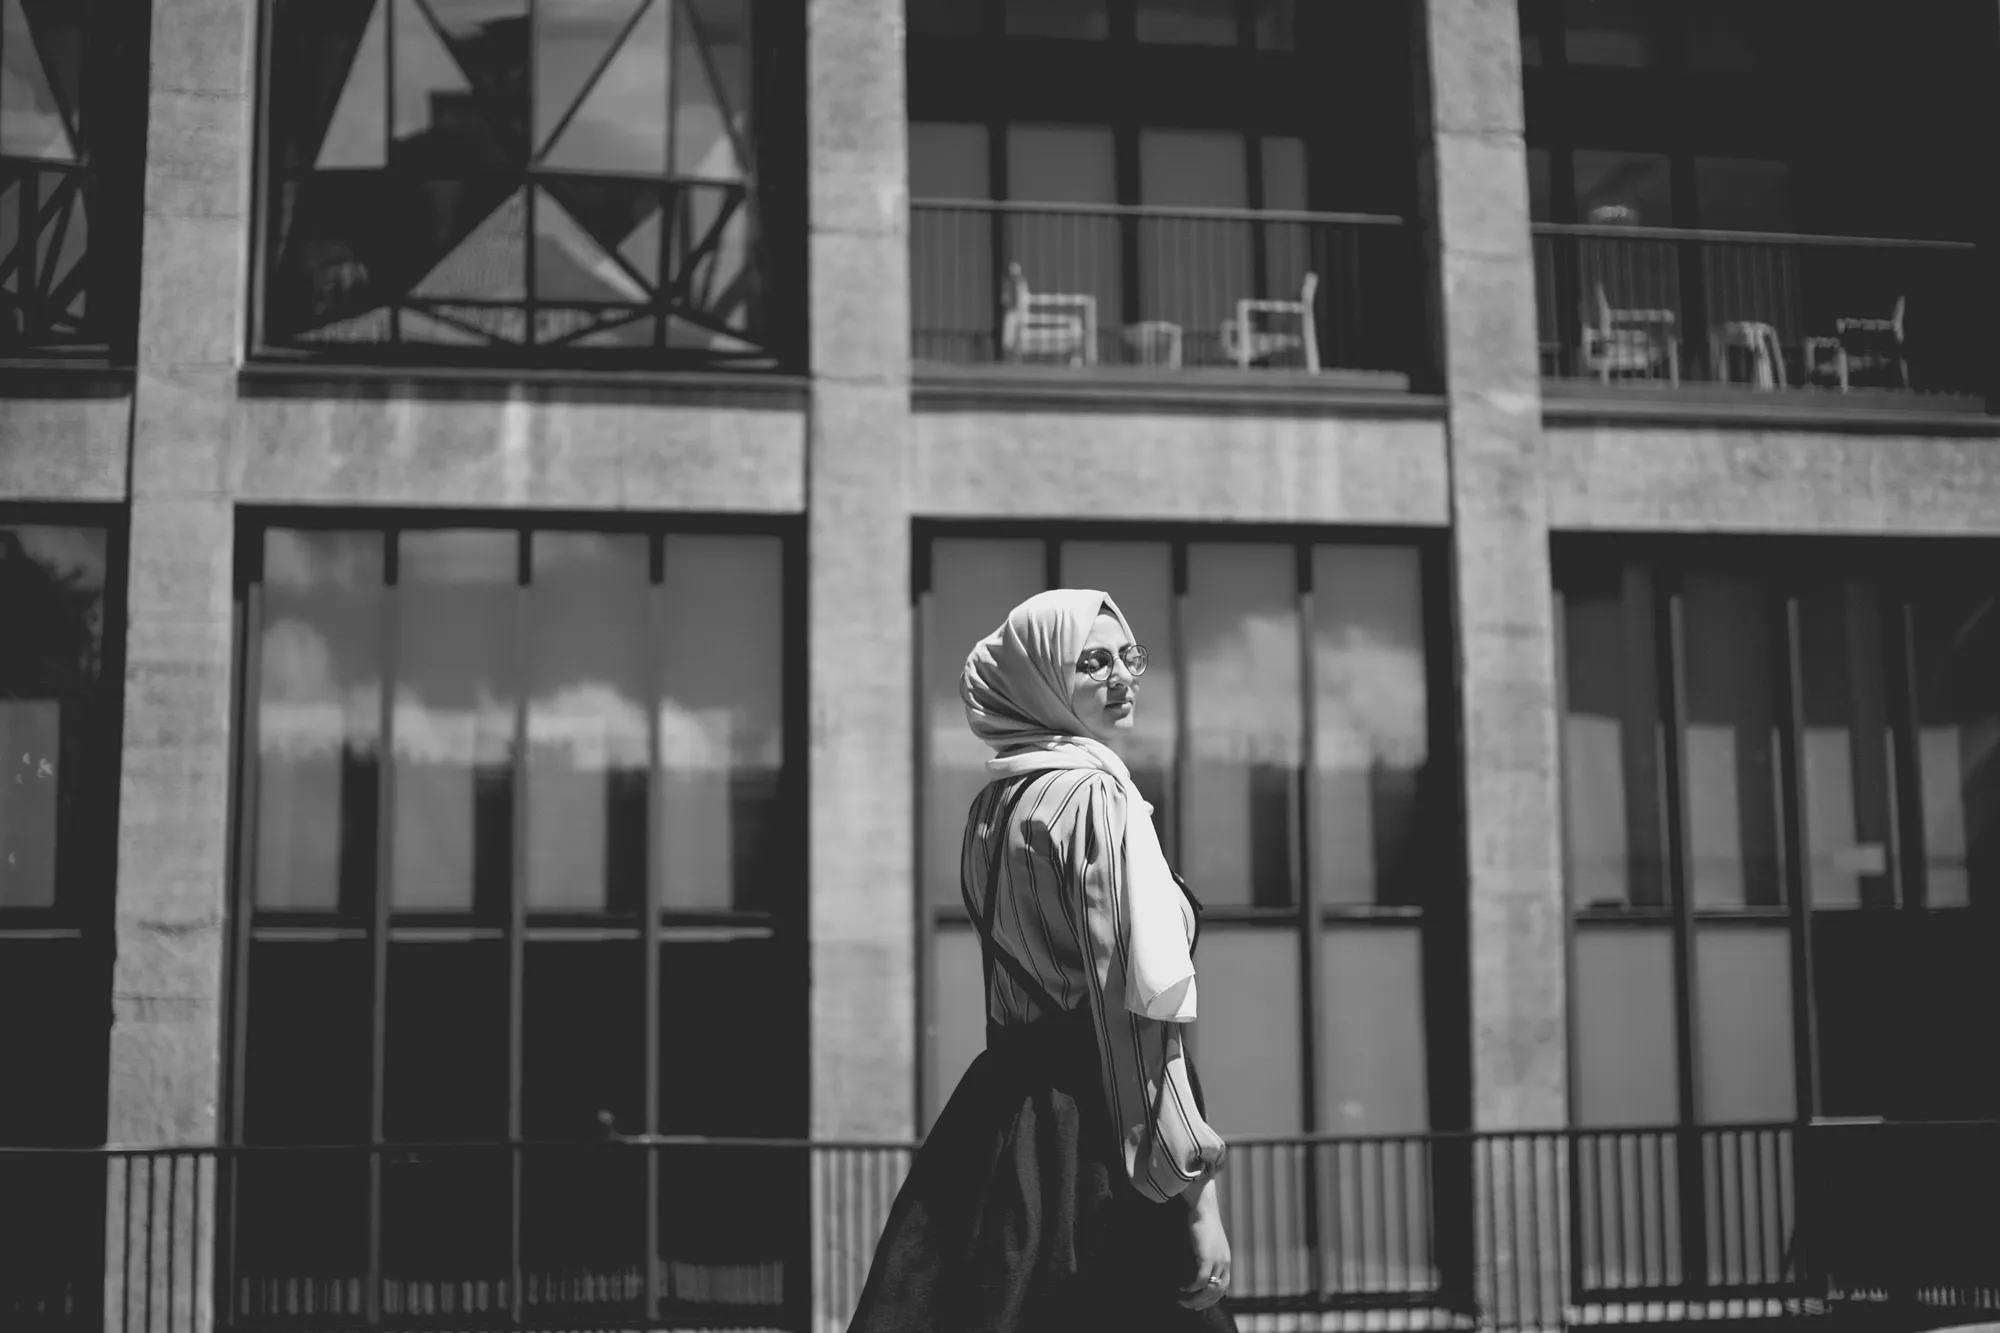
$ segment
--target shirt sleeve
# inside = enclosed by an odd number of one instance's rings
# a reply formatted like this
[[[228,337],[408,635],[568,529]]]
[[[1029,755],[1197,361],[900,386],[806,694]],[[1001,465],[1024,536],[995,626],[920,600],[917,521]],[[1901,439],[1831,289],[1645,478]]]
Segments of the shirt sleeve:
[[[1122,785],[1107,777],[1094,774],[1081,791],[1065,845],[1057,848],[1072,912],[1081,908],[1089,1002],[1097,1035],[1105,1099],[1121,1138],[1125,1169],[1134,1187],[1159,1203],[1176,1197],[1205,1172],[1218,1168],[1227,1148],[1196,1107],[1183,1048],[1182,1026],[1132,1014],[1124,1004],[1128,950],[1123,845],[1127,803]]]

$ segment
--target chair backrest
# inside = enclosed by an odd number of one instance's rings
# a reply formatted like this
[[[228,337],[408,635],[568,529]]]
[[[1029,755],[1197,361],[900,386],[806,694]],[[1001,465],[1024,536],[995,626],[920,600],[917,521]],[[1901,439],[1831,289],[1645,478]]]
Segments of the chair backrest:
[[[1307,270],[1303,277],[1300,295],[1300,304],[1307,310],[1311,310],[1313,306],[1319,279],[1315,271]]]
[[[1904,331],[1904,321],[1906,306],[1906,295],[1899,295],[1894,304],[1890,319],[1893,330],[1898,339],[1902,338]]]
[[[1612,327],[1612,312],[1602,281],[1593,283],[1599,330],[1609,335]]]
[[[1008,266],[1007,279],[1009,303],[1011,308],[1026,315],[1031,299],[1031,294],[1024,275],[1021,264],[1017,261],[1011,261]]]

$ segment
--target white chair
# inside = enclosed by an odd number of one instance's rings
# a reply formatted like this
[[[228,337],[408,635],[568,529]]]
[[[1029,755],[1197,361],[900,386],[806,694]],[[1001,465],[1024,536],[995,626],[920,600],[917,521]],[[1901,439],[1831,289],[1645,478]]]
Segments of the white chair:
[[[1178,369],[1183,365],[1183,330],[1180,325],[1165,320],[1147,320],[1126,327],[1124,337],[1136,365]]]
[[[1095,365],[1097,358],[1096,297],[1085,294],[1039,293],[1031,292],[1019,262],[1011,262],[1008,269],[1008,297],[1002,332],[1003,351],[1010,362],[1035,357],[1049,357],[1067,361],[1071,365]]]
[[[1679,353],[1676,313],[1668,309],[1612,308],[1601,283],[1595,286],[1596,322],[1591,322],[1587,311],[1582,332],[1582,361],[1586,370],[1608,383],[1613,375],[1637,374],[1653,379],[1663,364],[1673,385],[1679,385]]]
[[[1236,362],[1239,368],[1248,369],[1253,360],[1264,360],[1275,355],[1301,349],[1308,372],[1317,374],[1320,369],[1314,303],[1318,280],[1316,273],[1309,271],[1304,275],[1298,300],[1242,299],[1236,303],[1236,316],[1221,326],[1222,347],[1225,355]],[[1299,332],[1258,331],[1254,322],[1257,315],[1292,316],[1299,321]]]
[[[1835,336],[1805,339],[1805,375],[1809,381],[1824,368],[1829,352],[1839,387],[1844,392],[1849,391],[1851,373],[1857,370],[1885,370],[1894,366],[1904,391],[1912,387],[1905,351],[1904,325],[1906,297],[1898,296],[1889,318],[1842,317],[1835,320]]]
[[[1731,353],[1738,348],[1747,351],[1750,361],[1750,382],[1762,389],[1786,388],[1787,380],[1782,344],[1777,329],[1769,323],[1754,321],[1728,321],[1719,326],[1711,337],[1711,360],[1718,378],[1725,383],[1734,381]]]

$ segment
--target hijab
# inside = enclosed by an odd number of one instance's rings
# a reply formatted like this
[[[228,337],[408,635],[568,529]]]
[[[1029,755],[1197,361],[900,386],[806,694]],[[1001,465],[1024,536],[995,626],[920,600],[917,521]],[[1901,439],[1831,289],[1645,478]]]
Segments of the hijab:
[[[1109,613],[1130,636],[1130,627],[1111,597],[1097,590],[1058,589],[1040,593],[1017,606],[1002,625],[973,648],[962,673],[960,690],[972,732],[996,751],[986,768],[997,779],[1050,769],[1089,768],[1105,772],[1120,784],[1127,802],[1123,856],[1128,957],[1125,1007],[1135,1015],[1184,1024],[1196,1016],[1196,988],[1184,899],[1164,857],[1151,818],[1152,807],[1139,792],[1125,763],[1112,749],[1090,736],[1070,701],[1075,665],[1100,613]]]

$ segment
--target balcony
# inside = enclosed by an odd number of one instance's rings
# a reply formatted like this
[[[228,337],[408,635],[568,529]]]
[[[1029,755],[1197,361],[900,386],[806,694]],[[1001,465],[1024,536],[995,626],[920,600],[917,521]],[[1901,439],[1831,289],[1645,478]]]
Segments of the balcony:
[[[1414,233],[1397,217],[1300,212],[942,201],[917,201],[911,206],[914,357],[921,367],[1039,367],[1049,373],[1261,385],[1316,382],[1404,391],[1416,375],[1425,313]]]
[[[1983,410],[1987,376],[1981,343],[1986,335],[1975,248],[1971,243],[1623,227],[1538,225],[1534,232],[1542,373],[1551,380],[1714,399],[1842,408],[1878,407]]]
[[[0,1326],[52,1333],[390,1329],[750,1328],[823,1331],[844,1328],[912,1150],[906,1145],[659,1139],[599,1143],[132,1150],[0,1150]],[[1934,1327],[2000,1307],[2000,1121],[1948,1124],[1805,1124],[1341,1138],[1322,1136],[1238,1139],[1222,1183],[1236,1271],[1231,1303],[1244,1327],[1340,1327],[1545,1329],[1584,1322],[1663,1322],[1875,1312],[1902,1329]]]

